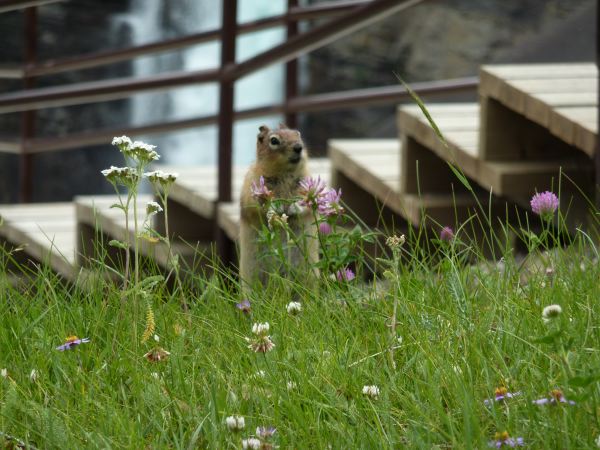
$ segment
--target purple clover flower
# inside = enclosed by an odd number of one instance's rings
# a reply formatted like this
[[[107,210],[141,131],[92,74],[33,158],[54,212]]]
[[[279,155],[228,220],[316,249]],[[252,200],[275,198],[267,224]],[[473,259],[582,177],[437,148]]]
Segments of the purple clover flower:
[[[60,346],[56,347],[56,350],[62,351],[69,350],[83,343],[86,343],[90,342],[89,338],[83,338],[81,339],[76,336],[70,336],[66,338],[66,342]]]
[[[343,268],[345,269],[341,269],[336,272],[336,279],[341,282],[344,281],[348,282],[354,279],[355,275],[353,271],[349,268]]]
[[[302,197],[299,203],[302,206],[306,206],[312,208],[318,208],[322,205],[324,196],[327,188],[324,180],[319,177],[315,178],[310,177],[306,177],[299,182],[299,193]]]
[[[330,224],[326,222],[321,222],[318,227],[319,233],[323,235],[327,235],[331,234],[332,230],[332,228]]]
[[[546,191],[542,193],[536,193],[532,198],[530,202],[531,207],[533,212],[538,215],[544,219],[549,218],[554,214],[557,209],[559,205],[559,200],[557,196],[553,193],[549,191]]]
[[[267,200],[272,198],[274,194],[270,189],[266,186],[264,177],[260,175],[258,186],[255,181],[251,184],[251,192],[254,197],[259,200]]]
[[[488,446],[492,448],[496,448],[509,447],[513,448],[519,446],[524,446],[524,440],[522,437],[512,438],[509,436],[508,432],[505,431],[501,433],[500,432],[496,432],[494,440],[489,442]]]
[[[547,405],[545,404],[553,405],[557,405],[560,403],[571,405],[575,405],[577,402],[570,400],[566,399],[562,391],[558,389],[553,389],[555,390],[550,391],[550,397],[546,398],[541,398],[533,401],[532,403],[538,405]]]
[[[242,302],[236,304],[236,308],[237,308],[242,312],[246,314],[249,314],[251,311],[251,305],[249,300],[247,299],[245,299],[241,301]]]
[[[484,402],[485,405],[489,405],[493,403],[494,402],[501,402],[507,399],[508,399],[512,398],[521,394],[520,392],[516,392],[512,393],[508,391],[505,387],[500,387],[495,390],[495,394],[493,399],[485,399]]]
[[[440,240],[447,242],[450,242],[456,237],[452,228],[448,226],[444,226],[440,232]]]
[[[335,189],[328,188],[321,197],[320,202],[318,206],[318,210],[320,214],[324,216],[328,216],[336,214],[338,215],[344,213],[344,208],[340,205],[342,192],[340,188],[336,193]]]

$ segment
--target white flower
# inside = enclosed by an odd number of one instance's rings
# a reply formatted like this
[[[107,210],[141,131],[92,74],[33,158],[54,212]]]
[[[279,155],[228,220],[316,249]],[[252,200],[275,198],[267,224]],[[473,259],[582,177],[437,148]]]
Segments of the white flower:
[[[157,182],[162,185],[168,185],[172,183],[179,177],[179,173],[167,173],[160,170],[154,170],[156,171],[148,172],[144,173],[144,177],[148,178],[152,182]]]
[[[598,448],[600,448],[600,435],[596,438],[595,443]]]
[[[260,439],[259,439],[253,437],[246,439],[242,440],[242,448],[245,449],[260,449],[262,444]]]
[[[233,431],[237,431],[241,430],[245,428],[245,420],[243,416],[230,416],[225,419],[225,421],[227,426],[229,430]]]
[[[151,217],[164,210],[162,208],[156,201],[148,201],[147,204],[146,209],[146,213],[148,217]]]
[[[362,393],[367,396],[374,398],[378,397],[378,396],[380,392],[379,387],[375,385],[365,385],[364,387],[363,385]]]
[[[156,379],[159,380],[160,378],[160,374],[157,372],[151,372],[151,376]]]
[[[255,335],[264,335],[268,333],[270,327],[268,322],[264,322],[266,323],[257,323],[253,324],[252,331]]]
[[[130,138],[126,136],[123,136],[119,137],[114,137],[112,141],[112,145],[119,146],[119,147],[123,146],[127,148],[131,147],[132,142]]]
[[[32,369],[30,373],[29,378],[31,382],[36,382],[38,378],[38,372],[36,369]]]
[[[8,373],[6,368],[4,368],[0,370],[0,376],[4,378],[7,378],[8,377]]]
[[[254,378],[263,378],[267,375],[266,374],[264,370],[260,370],[256,372],[255,371]]]
[[[286,308],[288,313],[291,314],[297,314],[301,312],[302,310],[302,306],[300,302],[289,302]]]
[[[297,387],[297,383],[293,381],[288,381],[286,386],[287,388],[287,390],[295,390]]]
[[[556,304],[552,305],[550,305],[545,307],[542,312],[542,317],[543,321],[547,323],[548,322],[556,318],[562,313],[562,309],[560,305]]]
[[[156,342],[159,342],[160,341],[160,337],[159,336],[155,334],[153,337]]]

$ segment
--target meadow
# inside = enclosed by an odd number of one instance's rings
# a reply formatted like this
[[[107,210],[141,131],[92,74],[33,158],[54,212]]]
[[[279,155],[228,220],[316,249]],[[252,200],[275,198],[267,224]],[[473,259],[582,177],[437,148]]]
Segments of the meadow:
[[[0,274],[18,267],[21,282],[0,277],[0,442],[4,448],[94,449],[291,448],[305,449],[412,448],[430,449],[508,447],[583,449],[600,446],[600,292],[597,235],[579,230],[569,234],[568,245],[556,245],[561,222],[558,211],[542,211],[539,229],[509,229],[530,251],[520,256],[508,245],[491,261],[469,239],[467,228],[456,224],[434,239],[425,239],[426,230],[373,232],[352,219],[339,199],[316,181],[307,187],[305,205],[321,212],[322,244],[328,256],[320,262],[321,276],[313,283],[274,273],[266,286],[242,298],[236,278],[215,261],[211,271],[189,270],[174,259],[169,276],[138,259],[136,242],[111,243],[131,250],[131,261],[121,261],[120,280],[97,277],[80,286],[66,284],[42,264],[33,268],[17,265],[15,249],[7,245],[2,250]],[[106,172],[107,179],[116,174],[128,189],[120,206],[127,209],[129,196],[145,166],[130,172]],[[264,236],[276,249],[277,227],[286,230],[282,214],[264,227]],[[379,245],[378,258],[374,259],[362,248]],[[145,239],[161,237],[141,229],[135,234]],[[327,208],[318,209],[323,194],[329,194]],[[98,271],[107,270],[108,261],[98,261]],[[168,180],[168,175],[154,173],[155,181]]]

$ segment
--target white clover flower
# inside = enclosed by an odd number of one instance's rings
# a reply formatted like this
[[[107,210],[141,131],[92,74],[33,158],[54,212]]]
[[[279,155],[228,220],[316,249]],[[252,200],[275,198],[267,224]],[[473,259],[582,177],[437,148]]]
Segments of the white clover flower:
[[[264,378],[266,376],[266,372],[263,370],[258,370],[258,371],[254,373],[254,378]]]
[[[29,378],[31,382],[36,382],[38,378],[39,377],[38,372],[36,369],[32,369],[30,373]]]
[[[239,431],[245,428],[245,420],[243,416],[228,416],[225,420],[225,422],[227,426],[230,431]]]
[[[6,378],[8,377],[8,373],[6,368],[4,368],[0,370],[0,375],[2,378]]]
[[[261,448],[262,443],[260,439],[252,437],[250,437],[250,438],[242,440],[242,448],[245,449],[252,449],[252,450]]]
[[[157,372],[151,372],[151,376],[155,379],[159,380],[160,378],[160,374]]]
[[[159,204],[155,201],[149,201],[147,204],[146,209],[146,213],[148,217],[151,217],[163,211],[163,209],[160,204]]]
[[[300,313],[302,310],[302,306],[300,302],[290,302],[286,307],[287,312],[290,314],[294,315]]]
[[[155,333],[153,337],[156,342],[159,342],[160,341],[160,337],[156,334]]]
[[[362,393],[367,396],[372,398],[376,398],[379,396],[380,390],[378,386],[374,385],[364,385],[362,389]]]
[[[556,304],[552,305],[550,305],[545,307],[542,312],[542,318],[545,323],[547,323],[556,318],[562,313],[562,309],[560,305]]]
[[[293,381],[288,381],[286,385],[288,391],[289,390],[295,390],[297,387],[297,383]]]
[[[268,322],[264,322],[266,323],[254,323],[252,329],[253,334],[258,335],[264,335],[268,333],[270,327]]]

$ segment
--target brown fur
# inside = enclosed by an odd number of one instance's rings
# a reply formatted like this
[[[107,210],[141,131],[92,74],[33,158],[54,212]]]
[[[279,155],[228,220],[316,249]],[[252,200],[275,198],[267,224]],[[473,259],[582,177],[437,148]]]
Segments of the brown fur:
[[[276,269],[277,262],[275,258],[265,258],[264,254],[270,249],[261,248],[258,242],[258,231],[266,221],[266,208],[252,195],[251,188],[253,183],[258,184],[261,176],[265,178],[267,187],[274,192],[275,199],[291,199],[298,196],[298,184],[301,179],[308,176],[307,164],[308,156],[299,132],[281,124],[278,129],[272,130],[265,126],[261,126],[257,138],[256,161],[249,169],[244,180],[241,193],[240,252],[240,280],[245,290],[259,280],[265,284],[270,272]],[[298,269],[299,276],[305,280],[310,272],[309,264],[318,261],[318,243],[316,237],[317,230],[309,210],[305,210],[297,215],[289,214],[288,223],[295,236],[307,236],[305,251],[295,248],[289,255],[289,266]],[[303,147],[299,154],[295,150],[299,145]],[[279,145],[273,145],[271,139],[276,139]]]

